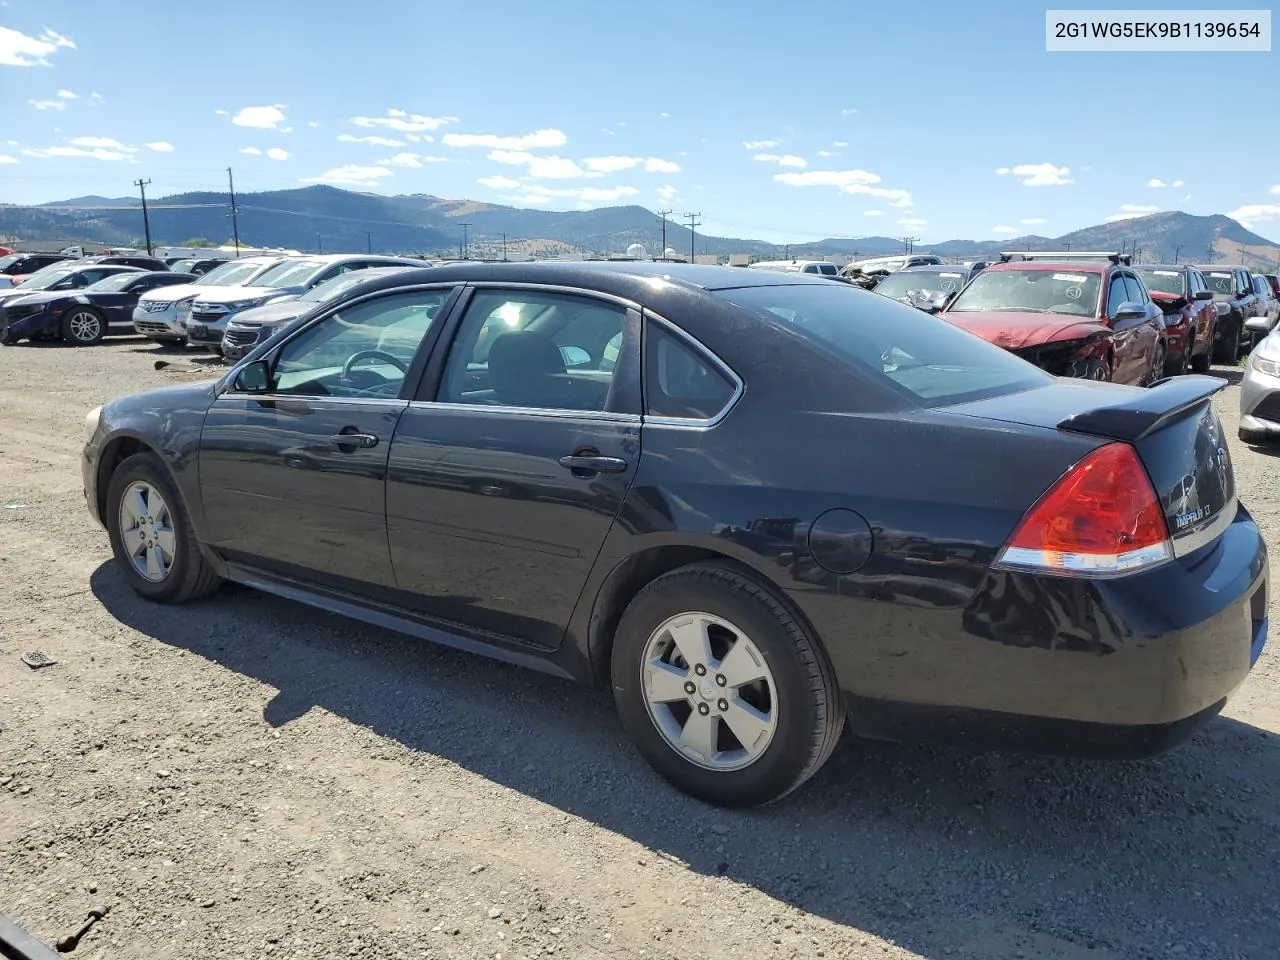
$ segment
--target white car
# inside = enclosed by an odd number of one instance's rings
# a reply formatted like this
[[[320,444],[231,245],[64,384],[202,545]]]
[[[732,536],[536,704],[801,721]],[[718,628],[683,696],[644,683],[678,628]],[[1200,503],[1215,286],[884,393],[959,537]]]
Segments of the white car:
[[[156,341],[186,342],[185,319],[196,296],[209,289],[241,286],[253,280],[280,262],[283,258],[275,255],[245,257],[220,266],[199,278],[197,283],[162,288],[143,294],[133,312],[134,329],[141,335]]]

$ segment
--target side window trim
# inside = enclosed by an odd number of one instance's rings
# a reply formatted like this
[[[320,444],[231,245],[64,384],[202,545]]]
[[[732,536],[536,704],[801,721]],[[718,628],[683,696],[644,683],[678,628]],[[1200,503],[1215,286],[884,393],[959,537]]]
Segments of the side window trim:
[[[712,418],[689,418],[643,415],[643,423],[700,430],[710,429],[723,421],[736,406],[745,391],[745,383],[735,370],[697,339],[669,320],[645,308],[643,315],[641,346],[641,370],[640,381],[642,385],[648,382],[647,357],[647,335],[651,324],[658,326],[663,332],[682,343],[725,376],[733,386],[733,391],[729,399]],[[642,411],[648,399],[642,396]]]

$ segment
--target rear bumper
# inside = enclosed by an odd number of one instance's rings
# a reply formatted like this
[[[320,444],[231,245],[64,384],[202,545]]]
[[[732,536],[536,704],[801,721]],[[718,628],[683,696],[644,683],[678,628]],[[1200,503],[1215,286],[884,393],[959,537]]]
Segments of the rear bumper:
[[[994,725],[1005,743],[1040,728],[1055,729],[1063,750],[1087,749],[1088,732],[1107,728],[1104,739],[1116,741],[1125,730],[1143,740],[1195,725],[1215,712],[1246,678],[1267,640],[1268,562],[1266,546],[1253,519],[1242,505],[1228,529],[1214,544],[1148,572],[1113,580],[1092,581],[990,572],[972,600],[960,609],[916,611],[890,635],[866,637],[867,643],[827,644],[842,685],[852,704],[851,723],[874,735],[886,715],[929,714],[934,735],[945,717],[962,727],[987,728],[975,736],[985,740]],[[965,717],[997,718],[996,724],[967,724]],[[868,610],[862,623],[885,620]],[[831,634],[815,623],[824,638]]]

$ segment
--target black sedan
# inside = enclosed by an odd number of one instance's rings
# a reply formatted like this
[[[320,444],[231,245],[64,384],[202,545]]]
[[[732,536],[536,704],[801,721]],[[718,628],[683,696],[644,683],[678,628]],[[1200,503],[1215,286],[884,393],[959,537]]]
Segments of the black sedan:
[[[750,805],[781,798],[823,765],[844,727],[875,737],[945,736],[1132,755],[1167,749],[1216,712],[1247,675],[1266,638],[1268,559],[1257,525],[1237,498],[1231,462],[1209,397],[1225,384],[1209,377],[1178,378],[1148,389],[1056,378],[950,324],[884,297],[817,278],[704,266],[633,262],[457,265],[403,272],[360,288],[291,324],[215,381],[162,388],[114,400],[88,414],[82,472],[89,513],[106,527],[121,574],[140,596],[162,603],[190,602],[230,580],[440,643],[612,688],[623,727],[649,762],[679,788],[715,804]]]
[[[188,283],[191,277],[166,271],[148,272],[125,266],[97,268],[117,271],[82,288],[59,288],[57,284],[47,290],[9,299],[0,308],[0,343],[13,344],[23,340],[61,340],[79,346],[96,344],[109,334],[134,334],[133,311],[141,294],[159,287]]]

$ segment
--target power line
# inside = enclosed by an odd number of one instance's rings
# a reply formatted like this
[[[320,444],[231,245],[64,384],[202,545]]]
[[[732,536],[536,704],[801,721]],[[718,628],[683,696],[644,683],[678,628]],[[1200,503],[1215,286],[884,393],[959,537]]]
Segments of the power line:
[[[690,251],[691,249],[690,263],[696,262],[696,229],[700,224],[701,212],[684,214],[688,227],[691,232]]]
[[[917,237],[904,236],[895,238],[904,243],[904,253],[909,254],[912,252],[914,243],[919,241],[921,238]]]
[[[145,186],[151,184],[151,178],[145,180],[139,179],[132,184],[140,189],[146,246],[148,256],[152,255],[153,251],[149,226],[149,217],[145,192]]]
[[[229,165],[227,169],[230,197],[230,214],[232,222],[233,232],[233,240],[237,259],[239,258],[240,252],[240,246],[238,230],[238,211],[235,194],[232,169]]]

